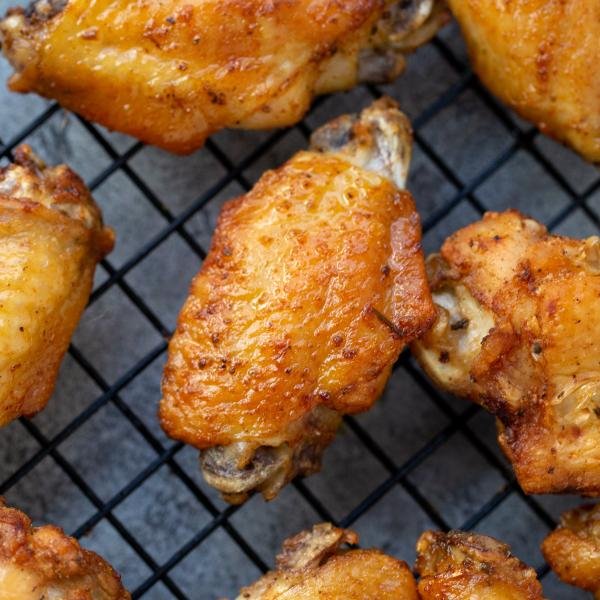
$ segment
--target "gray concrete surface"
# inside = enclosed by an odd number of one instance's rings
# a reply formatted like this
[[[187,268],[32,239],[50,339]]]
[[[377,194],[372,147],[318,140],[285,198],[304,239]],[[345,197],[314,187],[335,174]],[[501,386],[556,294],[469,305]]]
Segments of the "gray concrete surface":
[[[72,533],[97,511],[92,501],[79,489],[56,460],[67,459],[100,501],[108,501],[157,458],[157,453],[111,401],[57,447],[59,456],[48,456],[6,493],[8,502],[28,512],[36,523],[53,522]],[[160,334],[117,285],[86,310],[73,342],[103,381],[91,379],[70,355],[65,360],[55,394],[47,409],[32,421],[50,439],[101,395],[103,384],[111,386],[163,341]],[[212,520],[211,516],[168,466],[163,466],[112,511],[157,565],[162,564]],[[409,480],[452,527],[459,527],[496,494],[506,482],[459,432],[409,475]],[[476,94],[469,89],[417,132],[464,184],[478,175],[497,154],[507,149],[513,139]],[[357,419],[397,464],[401,464],[449,423],[448,418],[405,371],[395,373],[383,398],[371,412]],[[327,454],[323,470],[304,484],[336,518],[342,518],[387,478],[387,471],[351,431],[345,427]],[[233,597],[239,587],[253,580],[259,573],[223,528],[215,531],[169,573],[173,581],[192,599]],[[182,212],[224,175],[226,171],[207,149],[182,159],[152,148],[144,148],[128,164],[173,215]],[[124,279],[168,329],[172,328],[191,279],[201,262],[177,233],[162,243]],[[547,222],[568,204],[568,197],[526,152],[520,152],[476,190],[475,197],[491,210],[515,206]],[[166,222],[122,171],[117,171],[94,191],[108,223],[116,229],[118,243],[109,261],[117,269],[166,226]],[[403,486],[396,486],[353,524],[364,546],[375,546],[411,562],[414,557],[414,541],[425,528],[435,526]],[[265,562],[270,564],[283,538],[321,519],[292,485],[272,504],[253,497],[230,521]],[[67,162],[91,182],[111,161],[75,117],[60,111],[25,140],[49,162]],[[407,74],[386,90],[397,99],[410,117],[415,117],[460,78],[434,47],[428,45],[411,58]],[[476,528],[507,541],[519,557],[537,567],[543,562],[538,548],[547,528],[515,492]],[[102,519],[81,541],[110,560],[132,591],[153,572],[107,519]],[[163,357],[162,353],[119,393],[119,401],[166,447],[171,447],[155,421]],[[417,144],[409,183],[424,220],[455,195],[458,190]],[[0,86],[0,139],[8,141],[48,105],[38,97],[12,95]],[[40,448],[18,421],[0,432],[0,481],[9,477]],[[576,190],[584,189],[599,173],[572,153],[546,138],[538,138],[535,145]],[[239,182],[232,182],[186,224],[186,230],[206,248],[222,202],[244,191]],[[278,165],[307,142],[299,130],[292,130],[244,173],[248,181],[255,181],[264,170]],[[345,111],[355,111],[371,100],[367,90],[361,89],[325,100],[306,120],[312,128]],[[435,250],[450,232],[478,217],[470,203],[462,202],[424,237],[426,250]],[[268,137],[267,133],[222,132],[213,139],[235,164]],[[196,452],[188,448],[176,453],[176,462],[221,510],[224,505],[199,477]],[[479,440],[499,458],[492,419],[481,412],[469,423]],[[559,229],[574,236],[597,233],[581,211],[575,211]],[[543,579],[548,598],[572,600],[586,597],[549,576]],[[555,517],[578,500],[574,498],[539,498],[540,502]],[[451,26],[442,35],[462,61],[466,54],[455,26]],[[135,141],[102,130],[118,151],[126,151]],[[159,582],[143,598],[166,599],[174,596]],[[452,410],[463,411],[468,405],[453,398],[443,399]],[[0,61],[0,80],[5,80],[11,71],[4,60]],[[98,286],[108,275],[100,268]],[[0,12],[12,2],[0,0]],[[600,195],[590,203],[600,209]]]

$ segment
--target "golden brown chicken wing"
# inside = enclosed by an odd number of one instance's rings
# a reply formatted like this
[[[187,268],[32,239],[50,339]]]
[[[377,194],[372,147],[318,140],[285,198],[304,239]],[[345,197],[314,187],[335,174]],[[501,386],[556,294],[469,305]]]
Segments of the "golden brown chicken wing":
[[[514,211],[488,214],[482,220],[459,231],[446,240],[440,254],[428,258],[428,272],[438,313],[437,323],[414,347],[414,352],[427,372],[440,386],[481,404],[499,418],[499,442],[513,464],[521,486],[527,493],[577,492],[585,494],[600,494],[600,287],[600,239],[596,237],[580,240],[550,235],[542,225]]]
[[[70,339],[88,299],[97,262],[113,247],[113,233],[102,226],[100,212],[82,181],[65,165],[49,169],[34,155],[29,147],[23,146],[16,150],[14,163],[0,171],[0,426],[22,415],[30,416],[44,408],[53,390],[56,377]]]
[[[0,599],[5,600],[130,600],[130,595],[122,586],[118,574],[98,555],[82,548],[74,538],[69,537],[60,529],[54,526],[33,527],[29,518],[23,513],[0,503]]]
[[[270,128],[294,124],[301,119],[314,95],[349,89],[360,81],[386,81],[394,78],[403,70],[405,54],[431,38],[447,17],[440,0],[227,0],[171,0],[159,2],[120,0],[37,0],[29,10],[12,9],[0,24],[0,44],[16,71],[9,88],[19,92],[34,92],[59,101],[63,106],[104,125],[178,153],[188,153],[201,146],[210,134],[223,127]]]
[[[535,571],[512,555],[508,546],[490,537],[454,531],[447,533],[429,531],[423,534],[416,545],[418,554],[416,569],[420,576],[418,590],[421,600],[543,600],[543,592]]]
[[[222,211],[209,253],[181,313],[164,374],[160,418],[167,434],[203,450],[202,467],[207,480],[232,502],[242,502],[252,490],[271,498],[296,474],[307,474],[319,469],[321,453],[333,438],[342,414],[367,410],[379,395],[403,346],[429,327],[434,316],[421,250],[419,218],[410,195],[403,190],[411,151],[409,123],[390,100],[380,100],[360,115],[341,117],[315,133],[309,152],[300,152],[280,169],[266,173],[250,193],[227,204]]]
[[[544,540],[542,547],[543,554],[551,567],[561,579],[567,583],[580,587],[594,593],[596,599],[600,600],[600,504],[593,506],[585,506],[578,509],[566,512],[562,517],[560,526]]]
[[[534,122],[544,132],[568,144],[592,162],[600,162],[600,70],[597,65],[600,54],[600,3],[595,0],[448,0],[448,4],[459,22],[468,44],[474,69],[490,90],[524,117]]]
[[[418,600],[416,586],[412,573],[406,564],[376,550],[345,550],[340,547],[345,543],[355,544],[358,538],[355,533],[336,528],[329,524],[320,524],[285,541],[282,552],[277,558],[277,570],[270,572],[254,584],[242,590],[236,600]]]

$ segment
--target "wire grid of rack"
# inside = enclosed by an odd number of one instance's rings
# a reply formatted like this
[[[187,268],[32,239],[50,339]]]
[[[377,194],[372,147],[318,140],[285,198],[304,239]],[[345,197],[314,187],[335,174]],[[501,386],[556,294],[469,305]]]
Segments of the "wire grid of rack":
[[[580,593],[559,583],[545,566],[537,548],[545,532],[553,526],[561,509],[575,504],[576,498],[529,498],[520,491],[509,465],[497,450],[492,419],[476,407],[441,394],[426,379],[407,352],[401,356],[385,396],[367,415],[345,419],[344,429],[327,454],[322,474],[294,483],[272,504],[255,497],[244,506],[227,506],[201,481],[194,451],[164,437],[154,420],[167,341],[190,279],[205,256],[214,219],[223,200],[247,190],[264,169],[275,166],[305,144],[314,126],[337,114],[360,108],[384,92],[396,97],[411,116],[415,132],[415,159],[410,186],[422,215],[426,249],[434,249],[452,231],[488,210],[516,206],[545,221],[551,229],[581,236],[600,233],[600,173],[514,116],[491,97],[470,71],[456,26],[451,26],[411,58],[408,73],[392,86],[360,88],[352,93],[318,100],[306,120],[290,130],[261,133],[226,132],[213,137],[201,151],[186,159],[174,158],[71,115],[67,117],[56,104],[2,93],[0,155],[6,162],[19,142],[31,143],[45,158],[70,161],[84,175],[120,239],[118,249],[102,263],[89,305],[66,359],[55,396],[41,416],[10,425],[0,436],[0,493],[39,522],[53,521],[108,558],[121,573],[134,598],[213,598],[231,595],[270,566],[282,538],[323,519],[360,531],[364,545],[376,545],[410,562],[417,536],[426,527],[477,529],[511,542],[515,552],[537,568],[550,598],[584,598]],[[65,142],[75,127],[75,142]]]

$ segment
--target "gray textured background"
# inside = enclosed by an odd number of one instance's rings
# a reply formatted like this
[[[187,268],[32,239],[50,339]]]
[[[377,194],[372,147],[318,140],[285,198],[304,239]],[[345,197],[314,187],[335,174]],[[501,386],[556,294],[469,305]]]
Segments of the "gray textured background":
[[[8,502],[26,511],[38,523],[53,522],[72,533],[98,511],[60,465],[61,457],[68,460],[101,501],[110,501],[124,486],[157,459],[157,454],[111,400],[58,446],[58,455],[47,456],[5,494]],[[132,184],[131,172],[143,179],[168,210],[177,215],[227,172],[207,148],[183,159],[146,146],[129,160],[130,174],[118,169],[94,191],[107,222],[117,231],[117,247],[108,260],[116,269],[167,226],[164,218]],[[165,464],[124,500],[111,511],[158,565],[163,564],[213,518]],[[74,338],[74,345],[109,387],[163,341],[159,332],[128,298],[123,288],[114,286],[88,308]],[[409,475],[409,480],[454,528],[461,525],[504,488],[505,480],[472,446],[462,431],[456,433]],[[513,139],[474,91],[468,88],[417,132],[464,185],[480,175],[497,155],[509,148]],[[409,374],[401,369],[394,375],[385,394],[372,411],[357,420],[400,465],[450,422]],[[341,518],[388,477],[387,471],[346,427],[328,452],[322,472],[304,483],[336,518]],[[170,330],[200,261],[178,234],[173,234],[125,276],[125,283],[144,300],[152,313]],[[259,573],[226,532],[218,528],[170,572],[171,579],[192,599],[234,597],[239,587],[252,581]],[[570,202],[568,196],[526,151],[521,150],[475,189],[475,197],[490,209],[517,207],[548,223]],[[264,561],[270,565],[283,538],[321,519],[294,487],[290,485],[275,502],[267,504],[253,497],[230,521]],[[376,546],[411,563],[418,534],[433,524],[404,487],[396,486],[352,526],[360,533],[362,546]],[[112,160],[75,117],[60,110],[26,140],[48,163],[67,162],[90,183]],[[398,100],[407,114],[413,118],[459,80],[460,74],[449,65],[435,46],[424,47],[413,56],[405,76],[385,90]],[[516,555],[535,567],[543,564],[538,545],[548,530],[518,494],[511,492],[476,528],[510,543]],[[49,440],[103,393],[101,388],[70,354],[65,360],[53,399],[33,423]],[[105,517],[81,541],[107,558],[123,576],[126,586],[133,591],[151,575],[151,568],[137,555]],[[160,376],[165,357],[163,352],[120,392],[118,401],[130,409],[166,448],[171,446],[156,422]],[[457,193],[457,189],[417,144],[409,186],[425,219]],[[8,94],[3,85],[0,89],[0,139],[6,143],[49,105],[37,97]],[[19,421],[0,432],[0,481],[5,481],[40,448]],[[552,141],[537,136],[535,145],[578,193],[598,177],[598,171]],[[185,224],[186,230],[206,248],[221,203],[243,189],[234,181]],[[255,181],[265,169],[278,165],[307,142],[299,130],[294,128],[243,173],[248,180]],[[326,99],[306,120],[311,128],[342,112],[358,110],[372,99],[366,89]],[[464,201],[424,237],[426,250],[435,250],[448,233],[477,218],[477,212]],[[223,132],[213,140],[234,163],[241,161],[268,133]],[[225,507],[199,477],[196,451],[183,448],[173,459],[221,509]],[[498,457],[493,420],[480,411],[467,425],[480,441]],[[558,231],[579,236],[598,233],[582,211],[575,210]],[[586,597],[548,575],[543,580],[547,596],[556,599],[577,599]],[[540,503],[555,517],[579,500],[572,497],[539,497]],[[456,28],[450,25],[441,36],[461,60],[467,60]],[[99,129],[120,153],[127,151],[135,140]],[[143,598],[166,599],[174,596],[159,582]],[[464,411],[468,404],[443,397],[451,410]],[[0,80],[4,81],[11,71],[4,59],[0,63]],[[600,208],[599,194],[588,201],[592,210]],[[97,274],[97,286],[108,276],[102,267]],[[0,0],[1,12],[12,2]]]

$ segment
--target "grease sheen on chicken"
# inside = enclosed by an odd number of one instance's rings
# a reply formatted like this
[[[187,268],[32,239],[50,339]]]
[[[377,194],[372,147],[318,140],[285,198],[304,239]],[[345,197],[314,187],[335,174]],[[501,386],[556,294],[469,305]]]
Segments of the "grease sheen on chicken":
[[[560,526],[545,539],[542,546],[543,554],[553,571],[565,582],[582,588],[595,594],[596,600],[600,600],[600,503],[583,507],[569,511],[562,515]]]
[[[0,426],[22,415],[31,416],[43,409],[52,393],[59,368],[74,329],[88,300],[96,264],[113,246],[113,233],[103,227],[100,212],[82,181],[65,165],[48,169],[34,154],[28,146],[16,149],[14,163],[0,171]]]
[[[122,586],[118,574],[98,555],[82,548],[74,538],[68,537],[60,528],[53,526],[33,527],[29,518],[22,512],[0,504],[0,599],[5,600],[130,600],[131,596]]]
[[[600,239],[596,237],[580,240],[550,235],[543,225],[514,211],[488,214],[481,220],[459,231],[446,240],[440,254],[428,258],[428,273],[439,316],[435,325],[413,348],[423,367],[440,386],[481,404],[498,417],[500,444],[513,464],[521,486],[528,493],[576,492],[593,495],[600,492]]]
[[[449,6],[459,22],[466,39],[475,71],[490,90],[524,117],[532,121],[544,132],[568,144],[592,162],[600,162],[600,71],[598,64],[600,53],[600,3],[596,0],[448,0]]]
[[[434,316],[420,243],[420,221],[410,194],[400,189],[405,183],[411,151],[411,136],[408,121],[390,100],[380,100],[358,116],[344,116],[314,133],[311,151],[300,152],[281,168],[265,174],[250,193],[226,204],[219,219],[212,246],[181,313],[164,374],[160,415],[163,428],[171,436],[204,450],[202,464],[206,479],[232,502],[242,501],[255,489],[270,499],[295,473],[307,474],[319,469],[321,453],[333,437],[343,414],[366,411],[381,393],[393,365],[404,345],[426,330]]]
[[[241,590],[237,600],[354,600],[418,600],[415,581],[409,568],[405,563],[374,549],[364,550],[357,549],[349,550],[343,548],[344,544],[356,544],[358,538],[353,532],[336,528],[329,524],[320,524],[285,541],[281,553],[277,558],[277,569],[268,573],[252,585]]]
[[[4,52],[17,72],[10,81],[12,91],[35,92],[58,101],[65,107],[106,126],[178,153],[188,153],[201,146],[208,135],[224,127],[270,128],[294,124],[301,119],[314,95],[349,89],[360,81],[382,82],[394,79],[404,68],[404,55],[429,39],[447,18],[439,0],[268,0],[94,0],[39,0],[28,10],[12,9],[0,25],[0,39]]]
[[[512,555],[508,546],[488,536],[455,531],[447,533],[429,531],[423,534],[417,544],[417,556],[416,570],[420,576],[418,590],[421,600],[544,600],[542,587],[537,578],[536,572]]]

